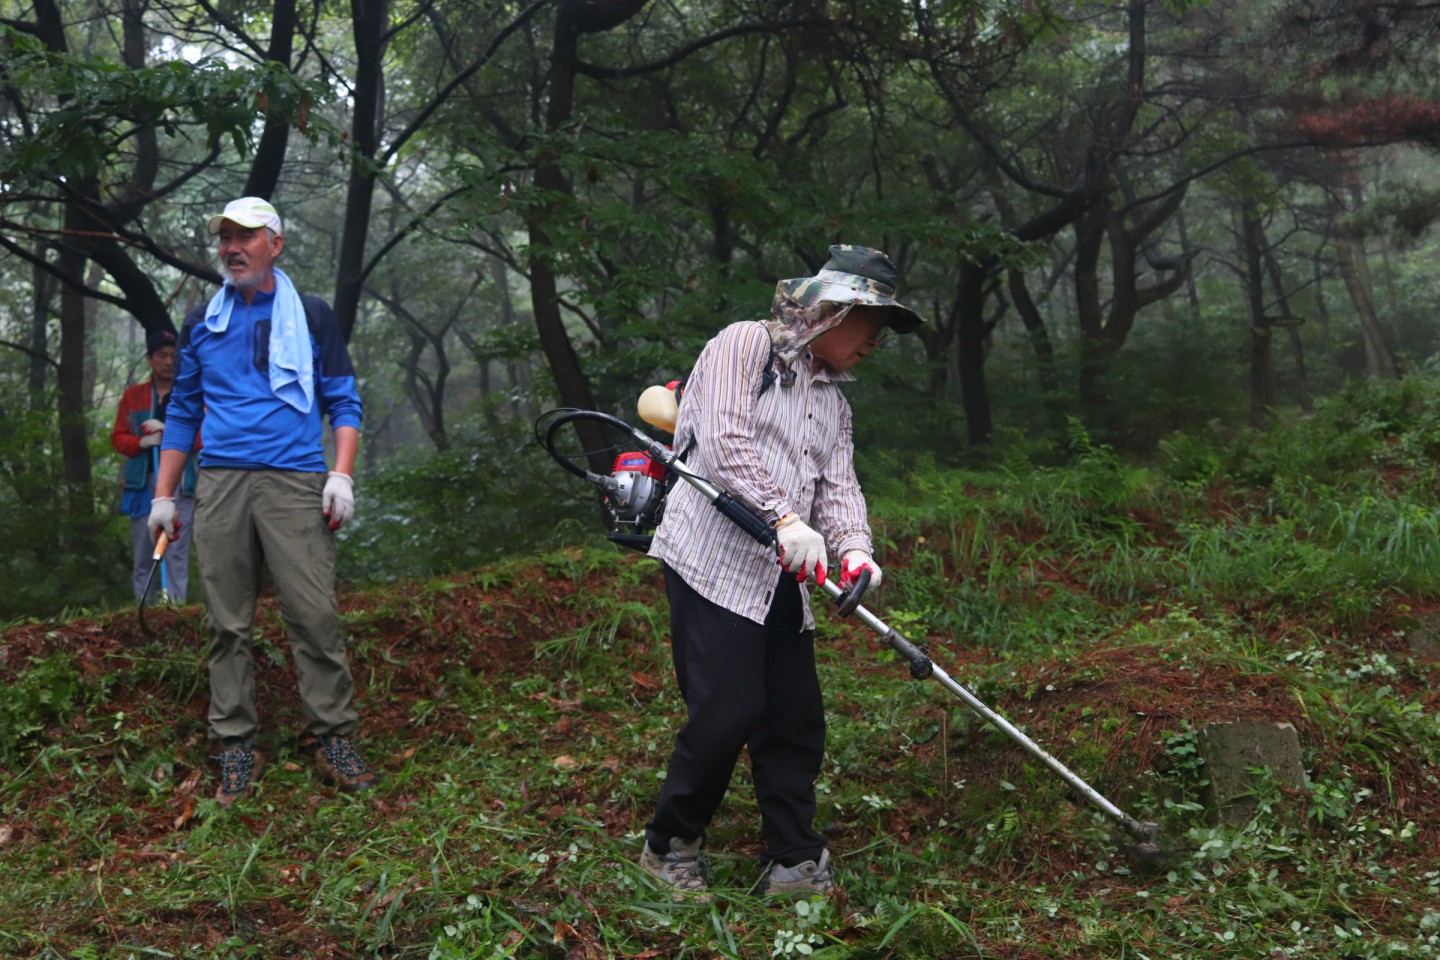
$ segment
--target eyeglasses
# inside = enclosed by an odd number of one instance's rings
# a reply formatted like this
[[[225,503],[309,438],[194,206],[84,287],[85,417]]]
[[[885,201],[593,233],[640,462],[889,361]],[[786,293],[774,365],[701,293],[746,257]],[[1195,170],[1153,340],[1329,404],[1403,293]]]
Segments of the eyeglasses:
[[[871,325],[870,335],[867,339],[868,342],[877,347],[885,340],[889,332],[889,328],[884,319],[873,314],[866,316]]]
[[[840,312],[844,315],[841,319],[846,319],[857,316],[865,320],[869,326],[865,341],[873,346],[878,346],[886,339],[889,329],[884,313],[880,310],[873,309],[864,304],[847,304],[842,307]]]

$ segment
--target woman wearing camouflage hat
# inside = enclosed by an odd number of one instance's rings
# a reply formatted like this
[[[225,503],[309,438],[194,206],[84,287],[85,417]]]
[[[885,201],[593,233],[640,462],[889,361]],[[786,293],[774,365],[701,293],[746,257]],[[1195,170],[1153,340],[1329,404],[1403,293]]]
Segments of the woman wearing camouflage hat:
[[[743,502],[776,527],[782,571],[775,557],[717,511],[691,486],[679,483],[670,494],[650,554],[661,560],[671,609],[672,655],[686,709],[640,859],[642,869],[673,887],[677,897],[708,898],[708,880],[700,853],[705,831],[723,798],[742,747],[749,751],[765,846],[763,892],[770,895],[826,894],[834,887],[828,851],[813,824],[816,781],[824,749],[825,720],[813,649],[813,627],[805,580],[825,581],[829,556],[840,556],[842,587],[869,567],[872,586],[879,583],[865,503],[854,471],[850,408],[839,387],[889,330],[910,333],[924,320],[895,299],[896,271],[885,254],[867,247],[836,245],[816,276],[779,282],[768,322],[740,322],[727,327],[706,345],[686,383],[675,431],[676,449],[689,449],[688,466]]]

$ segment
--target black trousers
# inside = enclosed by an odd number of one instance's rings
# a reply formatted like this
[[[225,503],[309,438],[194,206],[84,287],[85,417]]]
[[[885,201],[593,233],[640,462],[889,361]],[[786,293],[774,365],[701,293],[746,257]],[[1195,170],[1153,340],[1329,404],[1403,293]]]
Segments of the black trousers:
[[[721,803],[742,748],[748,748],[756,796],[762,817],[763,861],[789,866],[819,858],[825,839],[812,828],[816,806],[814,786],[822,762],[825,734],[824,708],[814,660],[813,631],[803,630],[802,596],[793,576],[780,570],[766,623],[758,624],[706,600],[667,566],[663,567],[671,611],[672,654],[679,687],[687,709],[687,720],[679,730],[653,819],[647,825],[647,841],[655,852],[667,853],[672,836],[688,840],[701,837]]]

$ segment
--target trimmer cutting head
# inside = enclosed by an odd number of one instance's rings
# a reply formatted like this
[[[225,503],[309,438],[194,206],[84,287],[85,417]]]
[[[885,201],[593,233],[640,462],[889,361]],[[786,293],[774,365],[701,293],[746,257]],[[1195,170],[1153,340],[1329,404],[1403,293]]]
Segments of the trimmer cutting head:
[[[1160,846],[1158,824],[1151,822],[1143,822],[1127,819],[1122,825],[1125,835],[1117,844],[1126,857],[1142,872],[1151,873],[1160,871],[1168,864],[1171,853]]]

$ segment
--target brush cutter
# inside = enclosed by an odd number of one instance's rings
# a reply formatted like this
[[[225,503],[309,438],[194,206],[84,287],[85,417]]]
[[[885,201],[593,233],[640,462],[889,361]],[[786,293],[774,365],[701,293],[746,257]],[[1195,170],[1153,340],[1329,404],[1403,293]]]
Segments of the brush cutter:
[[[153,554],[153,566],[146,579],[138,604],[138,614],[139,622],[143,635],[154,638],[155,635],[146,622],[145,611],[151,587],[154,582],[157,571],[162,569],[164,555],[170,543],[170,536],[162,530],[157,538]],[[161,603],[168,602],[168,596],[163,583],[160,593]]]
[[[1158,842],[1158,824],[1139,821],[1124,812],[1042,747],[941,669],[922,651],[858,602],[869,582],[869,571],[864,569],[854,586],[845,591],[830,578],[820,587],[836,601],[840,615],[854,614],[908,662],[910,675],[916,679],[934,678],[973,711],[1012,739],[1118,825],[1130,841],[1122,846],[1143,865],[1156,866],[1165,858]],[[673,450],[620,419],[599,412],[570,409],[553,411],[545,417],[553,416],[544,442],[553,457],[567,469],[604,490],[613,515],[617,515],[614,500],[621,489],[614,477],[601,477],[578,467],[555,449],[556,432],[565,424],[579,419],[590,419],[625,434],[660,469],[651,471],[658,489],[667,489],[678,475],[709,500],[713,506],[755,540],[768,547],[776,547],[775,530],[740,501],[689,469]],[[653,505],[653,515],[659,516],[659,501]]]

